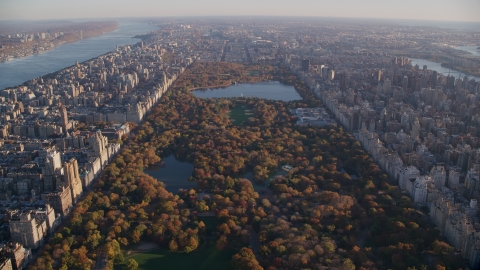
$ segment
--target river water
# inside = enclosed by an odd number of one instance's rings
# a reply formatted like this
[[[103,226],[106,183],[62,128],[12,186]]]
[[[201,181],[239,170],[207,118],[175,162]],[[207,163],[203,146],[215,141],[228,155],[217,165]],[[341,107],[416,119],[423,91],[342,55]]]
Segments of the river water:
[[[11,87],[21,84],[30,79],[38,77],[64,68],[75,64],[76,61],[81,62],[91,59],[114,50],[116,45],[136,44],[140,40],[131,37],[141,34],[145,34],[157,28],[145,23],[130,21],[119,21],[119,26],[117,30],[98,36],[59,46],[52,50],[38,55],[32,55],[27,57],[6,62],[0,63],[0,89]]]
[[[480,56],[480,51],[479,46],[458,46],[454,49],[466,51],[470,53],[475,56]]]
[[[412,62],[412,64],[414,67],[417,63],[422,70],[424,64],[428,66],[426,67],[430,70],[434,70],[441,74],[445,75],[446,76],[449,74],[457,78],[460,73],[462,78],[465,76],[469,77],[469,79],[470,79],[474,78],[476,81],[480,81],[480,77],[473,76],[467,75],[458,71],[448,69],[450,68],[441,67],[441,63],[429,61],[428,60],[411,58]]]

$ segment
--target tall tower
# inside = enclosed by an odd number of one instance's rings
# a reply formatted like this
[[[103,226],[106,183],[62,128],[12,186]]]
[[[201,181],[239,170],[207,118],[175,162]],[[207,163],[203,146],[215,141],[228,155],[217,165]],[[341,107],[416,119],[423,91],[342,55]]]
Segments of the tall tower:
[[[21,243],[24,247],[28,248],[35,249],[43,245],[44,238],[44,234],[46,234],[46,230],[44,232],[44,228],[46,229],[46,225],[45,221],[40,221],[31,216],[33,211],[26,211],[28,212],[15,213],[11,219],[9,224],[11,236],[12,241]]]
[[[345,90],[347,86],[346,78],[346,74],[343,72],[339,74],[339,79],[338,77],[340,84],[340,88],[341,90]]]
[[[404,92],[407,92],[408,84],[408,77],[405,75],[403,79],[402,86]]]
[[[65,134],[68,130],[68,118],[67,111],[65,107],[66,106],[61,105],[60,110],[61,117],[62,121],[62,127]]]
[[[382,75],[382,70],[377,70],[375,74],[375,78],[377,81],[381,81]]]
[[[302,59],[301,63],[302,71],[307,72],[309,71],[310,60],[308,59]]]
[[[80,196],[81,196],[83,189],[81,180],[79,175],[78,164],[76,159],[73,158],[69,161],[64,163],[63,167],[64,169],[64,186],[66,186],[71,189],[72,203],[76,203]]]
[[[89,142],[90,148],[94,151],[96,155],[100,155],[105,149],[108,142],[108,139],[102,135],[100,131],[99,131],[89,138]]]

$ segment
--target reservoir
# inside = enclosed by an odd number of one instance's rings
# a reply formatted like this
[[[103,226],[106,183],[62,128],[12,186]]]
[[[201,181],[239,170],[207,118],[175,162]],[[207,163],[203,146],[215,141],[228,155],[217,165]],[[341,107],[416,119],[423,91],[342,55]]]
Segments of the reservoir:
[[[200,90],[196,90],[192,92],[196,97],[203,98],[221,98],[246,97],[254,97],[273,100],[284,101],[300,100],[302,99],[293,86],[286,85],[277,81],[273,82],[266,82],[242,84],[233,85],[223,88],[219,88]]]
[[[427,65],[428,70],[434,70],[443,75],[446,76],[449,74],[457,78],[459,78],[458,77],[460,73],[462,78],[465,76],[469,77],[469,79],[475,79],[476,81],[480,81],[480,77],[473,76],[469,75],[467,75],[458,71],[453,70],[441,66],[441,63],[429,61],[428,60],[411,58],[412,62],[412,66],[415,66],[417,63],[422,70],[423,65]]]
[[[160,167],[152,167],[145,170],[145,173],[165,183],[166,185],[166,190],[172,193],[176,195],[179,189],[188,189],[197,187],[197,181],[188,181],[188,179],[192,174],[194,167],[192,163],[178,161],[173,155],[169,155],[171,156],[162,159],[164,166]]]
[[[19,59],[0,63],[0,89],[16,86],[21,84],[28,80],[74,65],[76,61],[81,62],[91,59],[114,50],[116,45],[136,44],[139,40],[132,37],[141,34],[145,34],[158,28],[144,23],[129,21],[119,21],[119,26],[117,30],[98,36],[59,46],[54,49],[44,53],[36,55],[32,55]]]

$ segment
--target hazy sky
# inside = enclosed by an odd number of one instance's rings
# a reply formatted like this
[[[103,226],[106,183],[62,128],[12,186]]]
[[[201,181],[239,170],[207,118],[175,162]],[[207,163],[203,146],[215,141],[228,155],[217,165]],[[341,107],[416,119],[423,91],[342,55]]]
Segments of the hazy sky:
[[[194,15],[205,16],[260,15],[289,16],[353,17],[364,18],[384,18],[407,19],[459,21],[480,21],[480,0],[292,0],[288,1],[283,0],[146,0],[0,0],[0,20],[23,19],[50,19],[73,18],[85,18],[163,16],[190,16]]]

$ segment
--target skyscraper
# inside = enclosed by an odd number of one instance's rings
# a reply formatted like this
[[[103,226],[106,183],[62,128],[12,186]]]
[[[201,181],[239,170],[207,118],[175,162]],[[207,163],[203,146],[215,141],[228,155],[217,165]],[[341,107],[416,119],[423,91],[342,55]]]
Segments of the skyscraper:
[[[382,70],[377,70],[375,74],[375,78],[377,81],[381,81],[382,75]]]
[[[405,75],[403,78],[402,87],[404,92],[407,92],[408,86],[408,77]]]
[[[447,78],[446,87],[449,89],[454,89],[455,85],[455,77],[453,76],[448,75]]]
[[[63,132],[66,133],[68,130],[68,118],[67,111],[65,107],[66,106],[61,105],[60,110],[61,117],[62,121],[61,123],[62,123]]]
[[[27,211],[23,212],[20,212],[13,215],[9,223],[11,238],[13,242],[19,242],[24,246],[28,248],[35,249],[43,245],[44,235],[47,231],[46,221],[41,221],[36,219],[32,217],[32,211]]]
[[[310,63],[309,59],[302,59],[301,63],[302,69],[302,71],[307,72],[309,71],[309,67]]]
[[[79,174],[78,164],[76,159],[72,158],[70,161],[66,162],[63,164],[64,174],[64,186],[65,186],[71,189],[72,202],[74,203],[78,200],[81,195],[83,190],[82,185]]]
[[[437,86],[438,74],[438,72],[437,71],[433,71],[432,82],[432,83],[434,87]]]
[[[341,90],[345,90],[346,88],[346,75],[343,71],[342,73],[338,74],[338,79],[340,83],[340,88]]]

